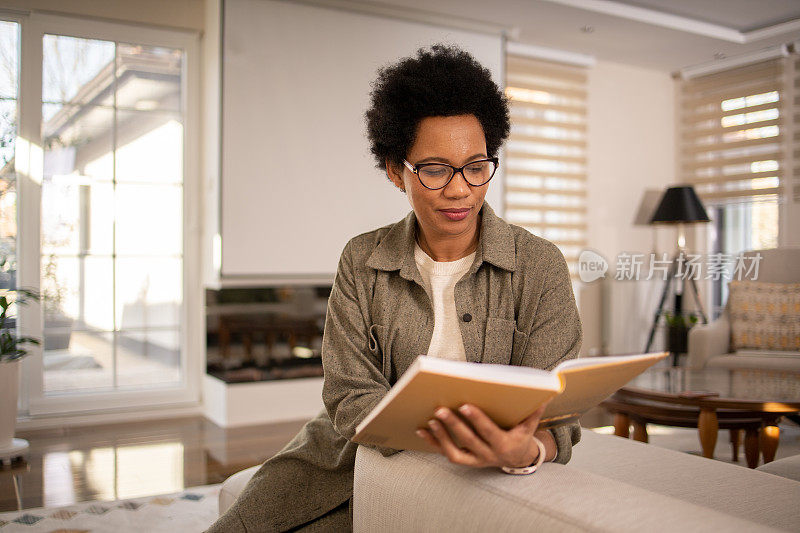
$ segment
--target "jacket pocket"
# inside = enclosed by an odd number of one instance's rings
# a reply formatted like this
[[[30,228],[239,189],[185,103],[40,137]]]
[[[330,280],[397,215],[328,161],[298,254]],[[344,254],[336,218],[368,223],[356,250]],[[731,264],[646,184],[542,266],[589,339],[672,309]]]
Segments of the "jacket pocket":
[[[510,364],[516,366],[522,366],[528,340],[528,336],[525,332],[520,331],[515,328],[514,333],[513,344]]]
[[[484,340],[483,355],[480,362],[494,364],[511,364],[513,350],[515,342],[516,321],[490,317],[487,319]],[[524,335],[520,331],[520,335]]]
[[[387,329],[384,325],[374,324],[369,328],[368,340],[370,352],[375,356],[376,362],[385,378],[389,381],[390,365],[390,360],[389,358],[391,350],[389,346],[389,340],[387,337]]]

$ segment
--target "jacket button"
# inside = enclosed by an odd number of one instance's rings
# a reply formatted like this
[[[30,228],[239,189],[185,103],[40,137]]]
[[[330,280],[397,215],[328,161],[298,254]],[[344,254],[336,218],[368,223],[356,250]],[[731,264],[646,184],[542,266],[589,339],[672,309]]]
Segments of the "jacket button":
[[[469,322],[473,319],[472,318],[471,314],[467,313],[465,313],[462,317],[463,321],[465,322]]]

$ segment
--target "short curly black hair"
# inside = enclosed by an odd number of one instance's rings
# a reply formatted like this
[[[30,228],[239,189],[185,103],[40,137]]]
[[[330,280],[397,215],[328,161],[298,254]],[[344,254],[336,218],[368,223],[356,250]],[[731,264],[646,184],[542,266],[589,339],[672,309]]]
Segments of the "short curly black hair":
[[[414,57],[408,57],[379,70],[377,79],[372,83],[371,106],[366,112],[367,133],[378,168],[384,169],[387,158],[394,165],[400,166],[414,142],[419,123],[424,117],[472,114],[480,121],[485,137],[488,156],[495,157],[510,131],[508,99],[492,79],[490,71],[484,67],[470,54],[456,46],[437,44],[428,49],[420,48]]]

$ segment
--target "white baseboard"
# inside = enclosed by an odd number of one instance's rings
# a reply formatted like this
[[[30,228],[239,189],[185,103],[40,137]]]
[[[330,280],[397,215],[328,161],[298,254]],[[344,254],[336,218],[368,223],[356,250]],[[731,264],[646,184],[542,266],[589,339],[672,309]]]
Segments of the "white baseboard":
[[[312,418],[323,408],[322,397],[323,377],[228,384],[213,376],[205,375],[203,382],[203,413],[210,420],[223,428],[272,423]]]

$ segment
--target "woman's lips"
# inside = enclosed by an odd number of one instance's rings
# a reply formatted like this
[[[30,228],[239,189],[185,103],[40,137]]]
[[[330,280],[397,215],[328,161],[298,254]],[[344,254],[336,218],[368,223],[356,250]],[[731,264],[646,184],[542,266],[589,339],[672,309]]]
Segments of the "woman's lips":
[[[463,220],[469,214],[470,208],[466,208],[462,209],[443,209],[439,211],[450,220],[455,221]]]

